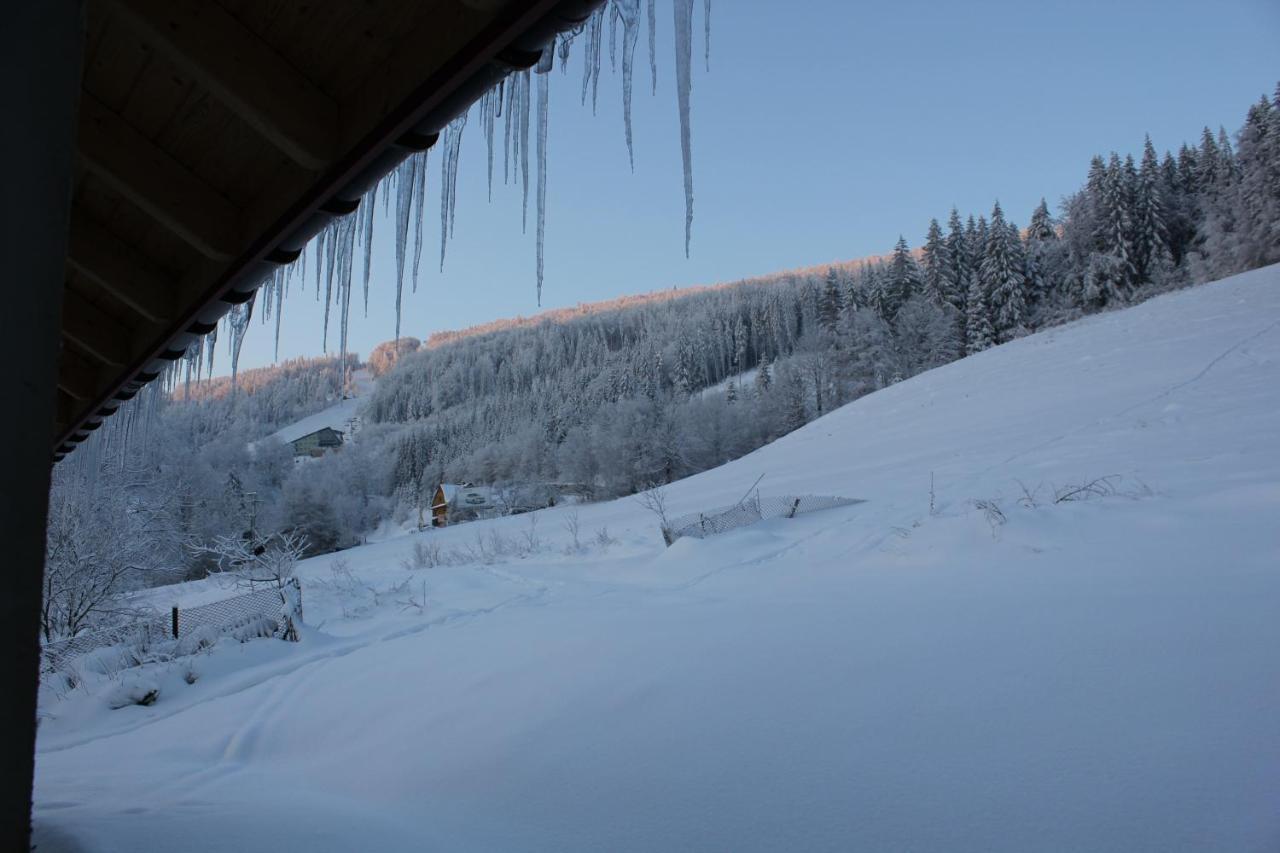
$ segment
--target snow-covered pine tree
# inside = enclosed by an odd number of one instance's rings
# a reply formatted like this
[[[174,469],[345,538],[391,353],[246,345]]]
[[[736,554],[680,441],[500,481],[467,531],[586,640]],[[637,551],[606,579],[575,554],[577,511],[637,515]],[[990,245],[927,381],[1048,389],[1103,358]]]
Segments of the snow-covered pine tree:
[[[1026,236],[1028,243],[1041,242],[1048,242],[1056,240],[1058,236],[1056,226],[1043,196],[1034,211],[1030,220]]]
[[[904,302],[921,289],[921,277],[919,267],[911,253],[904,236],[900,236],[889,263],[887,292],[884,302],[882,314],[887,320],[892,320]]]
[[[957,209],[953,205],[948,220],[948,232],[946,238],[946,252],[949,264],[946,270],[946,285],[944,291],[950,304],[959,312],[963,312],[970,270],[970,254],[966,243],[964,227]]]
[[[1238,178],[1234,186],[1234,206],[1237,212],[1237,229],[1233,255],[1234,264],[1241,269],[1253,268],[1280,260],[1280,106],[1274,106],[1265,96],[1249,109],[1245,124],[1240,133],[1236,154]],[[1276,96],[1280,100],[1280,85]]]
[[[1025,333],[1026,307],[1026,292],[1025,266],[1020,239],[1015,229],[1005,220],[1002,208],[997,200],[993,208],[988,237],[979,271],[982,290],[991,309],[991,324],[999,341],[1006,341]]]
[[[1132,193],[1126,168],[1114,151],[1107,166],[1103,187],[1102,209],[1103,219],[1102,237],[1103,241],[1103,252],[1114,258],[1116,263],[1111,268],[1119,273],[1118,293],[1126,296],[1137,280],[1136,253],[1133,241],[1132,212]]]
[[[768,392],[772,384],[772,373],[769,359],[765,356],[759,363],[756,374],[754,378],[754,383],[757,399],[763,399]]]
[[[991,347],[995,342],[995,333],[991,321],[991,313],[980,275],[972,275],[970,279],[970,285],[966,300],[965,331],[966,338],[965,345],[966,354],[973,354]]]
[[[922,253],[923,264],[922,287],[922,296],[938,305],[950,304],[948,278],[952,265],[942,230],[936,218],[931,219]]]
[[[1062,251],[1056,225],[1043,197],[1033,212],[1027,231],[1025,244],[1026,254],[1026,299],[1028,310],[1034,310],[1060,278]]]
[[[1137,282],[1165,284],[1172,274],[1172,259],[1168,243],[1168,234],[1161,191],[1161,171],[1155,150],[1148,135],[1145,139],[1142,159],[1134,191],[1134,219],[1133,226]]]
[[[841,291],[839,271],[833,266],[826,271],[819,305],[818,324],[823,333],[831,337],[836,336],[839,326],[843,300]]]

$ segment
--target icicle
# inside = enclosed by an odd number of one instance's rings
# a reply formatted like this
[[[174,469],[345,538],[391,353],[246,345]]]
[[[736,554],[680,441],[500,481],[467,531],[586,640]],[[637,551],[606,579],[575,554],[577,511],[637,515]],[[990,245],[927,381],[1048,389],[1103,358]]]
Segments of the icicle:
[[[510,177],[510,166],[512,154],[512,130],[515,107],[516,90],[518,86],[518,80],[508,76],[503,82],[506,100],[504,115],[504,185],[508,184]]]
[[[656,34],[657,25],[656,18],[656,0],[647,0],[648,38],[648,50],[651,73],[652,94],[656,96],[657,88]]]
[[[447,241],[452,236],[456,198],[456,183],[462,134],[466,124],[468,113],[464,112],[446,126],[443,136],[441,206],[441,247],[440,266],[443,271]]]
[[[686,258],[689,254],[693,213],[693,190],[690,127],[691,50],[692,34],[692,10],[693,0],[673,0],[675,32],[676,75],[685,199],[685,240]]]
[[[230,333],[229,345],[231,362],[231,382],[234,391],[238,373],[238,363],[245,334],[250,322],[257,294],[255,290],[246,302],[233,306],[226,316],[226,320]]]
[[[423,230],[423,221],[425,213],[429,149],[413,156],[420,159],[414,171],[413,201],[415,213],[413,240],[412,292],[416,293],[422,250],[425,243],[425,236]]]
[[[401,163],[396,172],[396,239],[395,248],[396,256],[395,337],[399,339],[405,261],[412,194],[414,170],[418,167],[419,162],[417,156],[411,156]]]
[[[362,245],[364,257],[362,281],[363,289],[364,317],[368,315],[369,283],[370,282],[376,199],[379,185],[375,184],[366,197],[361,200],[359,211],[361,219]]]
[[[537,134],[538,138],[537,175],[537,302],[540,307],[543,281],[546,207],[547,160],[549,105],[549,76],[552,69],[553,51],[549,49],[544,51],[537,68],[538,94]]]
[[[586,24],[580,23],[559,36],[558,41],[557,49],[560,65],[562,75],[567,75],[569,59],[573,42],[584,30]]]
[[[274,342],[273,360],[279,361],[279,348],[281,325],[281,319],[283,312],[283,300],[287,278],[287,274],[282,268],[276,271],[273,284],[276,294]]]
[[[336,241],[338,245],[338,298],[340,314],[340,354],[344,383],[346,375],[350,303],[352,287],[354,252],[359,221],[354,215],[349,215],[341,221]]]
[[[207,372],[207,378],[211,378],[214,367],[214,358],[218,334],[218,327],[216,324],[213,329],[207,334],[204,340],[204,353],[202,357],[202,366],[204,366]]]
[[[188,345],[183,357],[185,372],[184,401],[190,401],[190,388],[193,369],[194,368],[198,377],[198,357],[202,348],[200,341],[195,341]]]
[[[585,26],[586,41],[583,50],[584,67],[581,97],[581,102],[585,105],[588,92],[591,91],[593,115],[596,109],[598,86],[601,62],[604,17],[609,6],[602,6],[592,13]]]
[[[494,132],[496,124],[497,115],[500,111],[500,107],[494,107],[495,101],[500,105],[500,89],[491,89],[483,96],[480,105],[482,128],[486,143],[487,155],[487,179],[488,201],[492,203],[494,151]]]
[[[609,5],[609,46],[610,68],[612,73],[617,73],[617,46],[618,26],[620,14],[619,8],[620,2],[617,0]]]
[[[324,282],[324,304],[322,338],[322,351],[328,353],[327,342],[327,335],[331,306],[333,302],[333,289],[336,269],[338,262],[339,245],[338,234],[344,220],[337,220],[330,223],[324,230],[326,234],[326,258]]]
[[[625,136],[630,166],[634,173],[634,162],[631,105],[632,87],[635,48],[639,32],[640,0],[616,0],[616,16],[622,20],[623,26],[623,107]]]
[[[523,188],[522,233],[527,232],[527,219],[529,176],[529,119],[531,84],[531,73],[527,69],[520,72],[519,133],[519,142]]]
[[[711,12],[712,0],[704,0],[704,54],[705,70],[709,73],[710,69],[709,63],[710,59],[711,39]]]

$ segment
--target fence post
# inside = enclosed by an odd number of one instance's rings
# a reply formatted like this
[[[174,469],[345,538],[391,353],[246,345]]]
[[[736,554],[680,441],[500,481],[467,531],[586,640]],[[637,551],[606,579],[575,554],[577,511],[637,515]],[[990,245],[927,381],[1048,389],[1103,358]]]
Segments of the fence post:
[[[179,609],[176,605],[171,608],[171,631],[173,639],[179,639]]]

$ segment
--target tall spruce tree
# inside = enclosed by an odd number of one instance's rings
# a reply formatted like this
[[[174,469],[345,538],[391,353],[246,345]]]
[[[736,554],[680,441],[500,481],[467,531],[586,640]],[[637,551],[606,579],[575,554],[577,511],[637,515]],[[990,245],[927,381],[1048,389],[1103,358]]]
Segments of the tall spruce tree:
[[[900,236],[889,263],[888,274],[887,293],[884,301],[887,313],[883,313],[884,319],[892,321],[903,304],[921,289],[921,274],[917,263],[911,253],[904,236]]]
[[[947,270],[945,293],[951,305],[958,311],[963,312],[969,276],[970,265],[968,247],[966,243],[964,227],[957,209],[953,205],[948,220],[948,233],[946,239],[946,251],[949,262]]]
[[[1006,222],[1001,205],[997,201],[993,208],[989,231],[979,271],[983,292],[990,307],[991,324],[998,340],[1004,341],[1025,333],[1026,307],[1026,289],[1025,266],[1020,239],[1014,227]]]
[[[939,306],[950,304],[948,274],[951,264],[945,239],[937,219],[931,219],[922,253],[923,262],[922,295],[930,301]]]
[[[823,288],[819,303],[818,318],[818,324],[821,331],[829,336],[833,337],[837,334],[842,310],[842,301],[839,271],[833,266],[825,273]]]
[[[1154,147],[1148,135],[1145,139],[1141,167],[1138,172],[1134,196],[1133,242],[1135,253],[1134,262],[1139,283],[1155,282],[1164,284],[1172,273],[1172,259],[1168,243],[1168,233],[1161,190],[1161,170]]]

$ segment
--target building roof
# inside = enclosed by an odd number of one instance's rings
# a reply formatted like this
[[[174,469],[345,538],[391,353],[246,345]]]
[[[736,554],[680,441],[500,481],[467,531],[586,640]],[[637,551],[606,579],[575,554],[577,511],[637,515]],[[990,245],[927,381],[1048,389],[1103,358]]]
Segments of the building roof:
[[[89,0],[62,324],[54,455],[59,459],[213,326],[233,305],[245,302],[274,269],[297,258],[305,243],[331,220],[352,212],[365,192],[406,157],[433,145],[441,128],[512,70],[532,66],[554,34],[583,21],[602,0],[388,0],[362,3],[316,3],[309,0]]]

